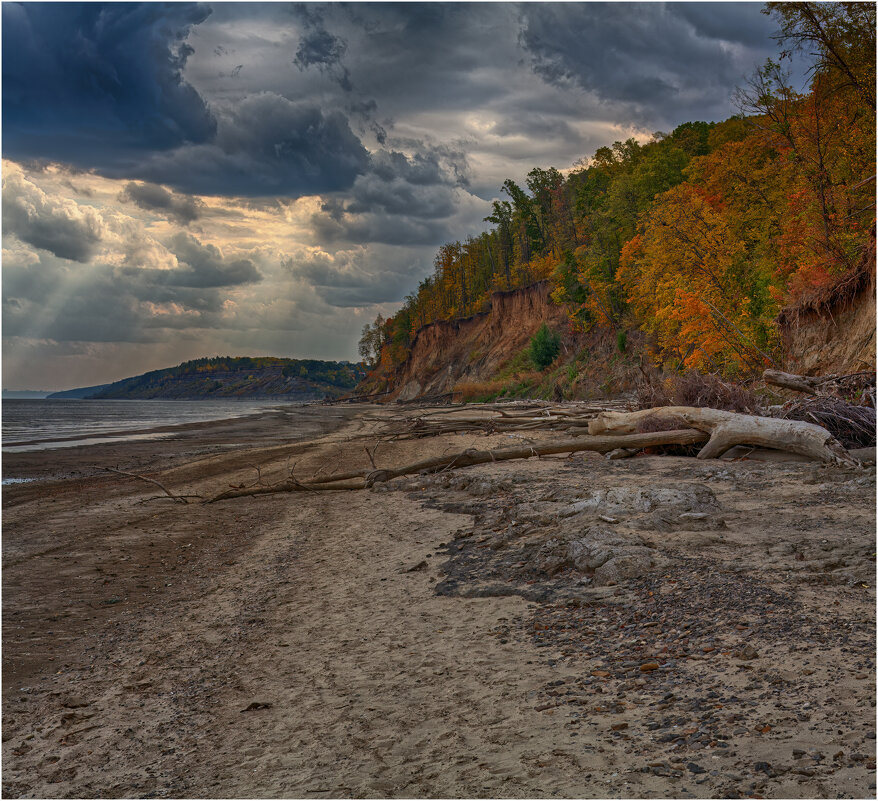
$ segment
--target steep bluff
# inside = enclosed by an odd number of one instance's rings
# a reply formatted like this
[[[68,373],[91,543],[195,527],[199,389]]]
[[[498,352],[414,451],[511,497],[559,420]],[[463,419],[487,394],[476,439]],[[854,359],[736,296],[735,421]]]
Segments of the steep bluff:
[[[469,384],[486,384],[497,378],[497,373],[523,350],[543,321],[555,330],[565,332],[562,341],[566,361],[578,353],[587,355],[575,361],[572,377],[563,376],[565,397],[595,397],[634,390],[639,378],[641,365],[650,349],[646,336],[635,328],[626,331],[628,347],[619,352],[615,332],[597,325],[588,333],[571,334],[567,309],[551,302],[549,282],[544,281],[516,290],[493,293],[488,310],[468,318],[430,323],[415,334],[407,359],[394,369],[386,359],[356,388],[357,396],[380,395],[377,400],[403,401],[447,395]],[[876,370],[876,248],[874,231],[857,267],[802,303],[783,309],[776,321],[782,341],[784,367],[792,372],[810,375],[851,373]]]
[[[845,374],[863,371],[874,371],[876,366],[876,283],[876,249],[875,230],[873,226],[870,240],[856,269],[840,278],[822,292],[796,306],[783,309],[777,320],[784,346],[787,370],[804,375]]]
[[[543,322],[558,330],[567,327],[567,311],[551,302],[549,283],[544,281],[520,289],[493,293],[487,311],[468,318],[432,323],[418,330],[411,345],[409,358],[394,371],[379,368],[357,389],[360,394],[390,392],[388,399],[401,401],[450,393],[458,382],[479,382],[491,379],[499,367],[520,352]]]

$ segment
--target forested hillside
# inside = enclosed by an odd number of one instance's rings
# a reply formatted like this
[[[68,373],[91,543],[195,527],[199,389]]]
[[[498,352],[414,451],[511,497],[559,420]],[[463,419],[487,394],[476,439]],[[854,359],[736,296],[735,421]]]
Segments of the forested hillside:
[[[406,361],[416,332],[429,323],[468,316],[486,310],[491,293],[549,279],[554,300],[568,309],[570,327],[580,332],[603,326],[621,338],[638,328],[650,359],[667,369],[693,368],[741,377],[784,360],[776,319],[781,309],[804,304],[858,265],[875,221],[875,8],[873,4],[769,3],[765,10],[778,23],[779,56],[759,69],[737,93],[739,115],[720,123],[688,122],[643,144],[633,139],[602,148],[565,174],[554,168],[533,168],[522,187],[508,179],[486,222],[492,225],[481,235],[443,245],[435,256],[433,275],[424,279],[394,316],[365,327],[359,352],[386,373]],[[794,91],[785,69],[792,51],[810,58],[810,88],[803,94]]]
[[[107,385],[93,387],[91,392],[72,390],[49,396],[57,398],[122,399],[201,399],[279,397],[298,400],[312,400],[341,395],[355,387],[365,374],[361,365],[343,362],[262,357],[214,357],[187,361],[175,367],[152,371]]]

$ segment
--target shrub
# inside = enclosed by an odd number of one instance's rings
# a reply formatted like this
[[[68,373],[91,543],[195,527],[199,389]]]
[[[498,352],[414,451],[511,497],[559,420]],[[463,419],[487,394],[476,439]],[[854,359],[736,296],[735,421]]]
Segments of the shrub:
[[[556,358],[560,350],[560,334],[550,331],[546,323],[543,323],[531,340],[530,349],[531,360],[538,369],[542,370],[549,366]]]

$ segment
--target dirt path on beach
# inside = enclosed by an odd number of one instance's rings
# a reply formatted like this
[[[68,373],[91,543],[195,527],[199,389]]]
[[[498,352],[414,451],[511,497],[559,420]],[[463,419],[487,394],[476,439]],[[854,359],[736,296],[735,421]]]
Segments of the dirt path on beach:
[[[874,468],[854,473],[811,465],[698,464],[674,456],[615,461],[580,456],[484,466],[438,476],[399,480],[374,491],[263,496],[206,506],[149,501],[153,487],[113,475],[20,486],[4,493],[4,794],[8,797],[742,797],[862,797],[874,794]],[[150,474],[179,491],[208,492],[253,479],[256,462],[267,478],[294,470],[366,468],[371,422],[357,417],[312,440],[182,458]],[[553,558],[573,528],[604,536],[593,524],[598,513],[613,520],[617,563],[649,550],[651,569],[601,581]],[[712,499],[695,492],[708,511],[669,516],[659,507],[626,523],[625,491],[688,485],[709,487]],[[375,456],[380,465],[466,448],[510,444],[495,434],[385,443]],[[611,487],[614,517],[587,503],[593,490],[607,503]]]

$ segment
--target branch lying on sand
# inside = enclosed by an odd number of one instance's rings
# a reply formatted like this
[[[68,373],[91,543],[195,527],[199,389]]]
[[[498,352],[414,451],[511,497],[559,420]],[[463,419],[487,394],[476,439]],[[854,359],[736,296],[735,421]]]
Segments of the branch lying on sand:
[[[759,417],[714,409],[690,407],[660,407],[629,413],[605,412],[589,422],[589,433],[594,435],[615,433],[622,434],[637,430],[638,424],[646,420],[663,422],[676,427],[690,427],[710,434],[709,440],[698,454],[698,459],[717,458],[735,445],[747,445],[765,447],[800,454],[819,461],[849,465],[858,464],[838,441],[823,427],[802,421]]]
[[[180,495],[173,493],[157,480],[138,474],[104,466],[103,470],[138,479],[156,485],[166,493],[167,497],[176,502],[185,504],[189,503],[189,499],[202,499],[201,495]]]
[[[319,481],[303,482],[291,478],[269,487],[260,487],[227,490],[204,502],[209,503],[232,498],[282,492],[363,489],[401,476],[423,473],[432,473],[469,466],[515,459],[525,459],[537,456],[585,451],[604,453],[620,448],[634,448],[638,449],[673,444],[684,445],[705,442],[709,435],[697,430],[674,430],[636,434],[607,436],[589,436],[549,443],[486,451],[471,449],[454,454],[425,460],[401,467],[376,470],[366,473],[354,474],[350,473]]]

